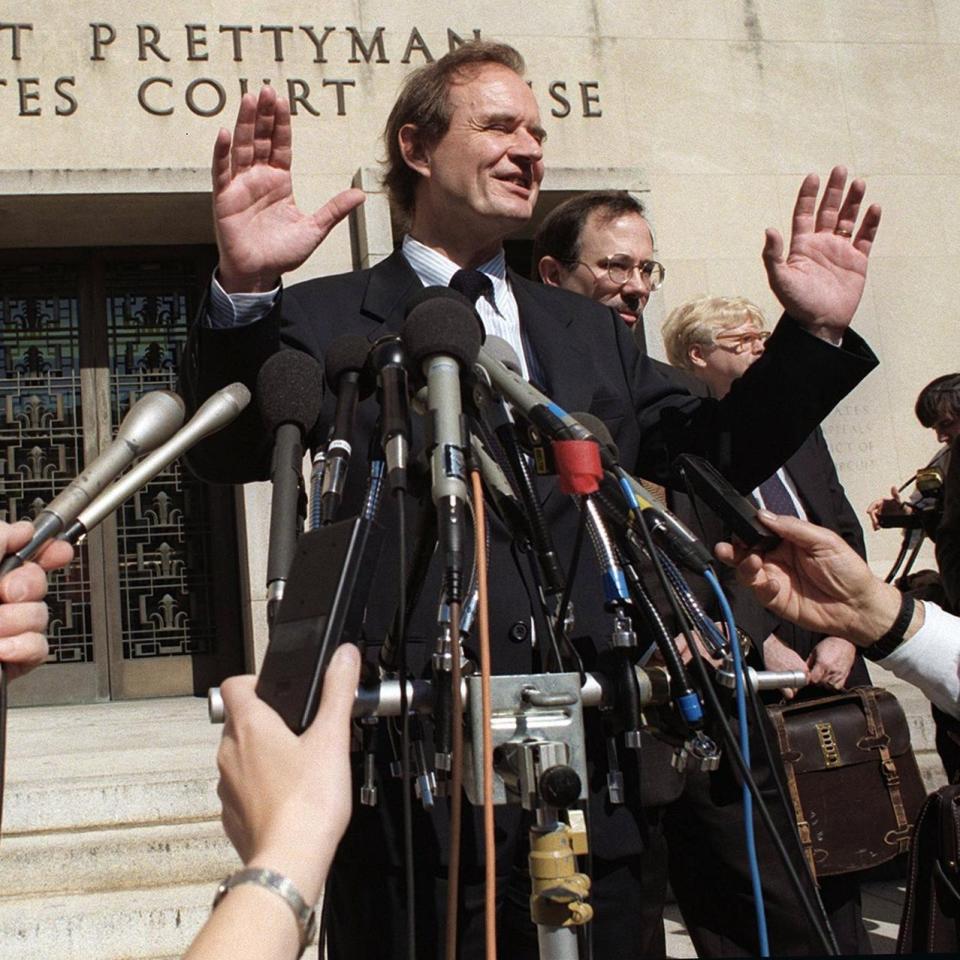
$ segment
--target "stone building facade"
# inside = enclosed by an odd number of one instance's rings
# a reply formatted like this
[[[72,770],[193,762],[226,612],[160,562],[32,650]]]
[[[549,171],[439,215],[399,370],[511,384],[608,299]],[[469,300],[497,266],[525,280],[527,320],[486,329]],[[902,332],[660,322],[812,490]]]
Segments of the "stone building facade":
[[[765,226],[788,232],[793,198],[803,174],[841,162],[868,181],[868,199],[884,205],[884,219],[871,261],[867,293],[855,322],[883,363],[824,426],[850,498],[858,509],[926,462],[936,445],[912,418],[918,388],[957,365],[953,279],[960,271],[960,167],[955,148],[960,130],[960,6],[951,0],[809,0],[562,0],[515,4],[451,1],[445,4],[336,0],[320,4],[166,0],[139,4],[8,0],[0,14],[0,294],[6,423],[0,429],[6,468],[0,511],[20,517],[106,440],[116,420],[139,392],[172,382],[182,328],[211,262],[208,162],[216,130],[231,123],[241,91],[270,81],[293,101],[297,200],[312,209],[351,182],[369,191],[368,201],[298,273],[303,277],[368,265],[390,253],[398,237],[377,178],[381,128],[400,82],[410,70],[472,36],[506,40],[523,53],[548,135],[542,212],[572,192],[602,186],[627,187],[647,204],[667,282],[648,307],[646,337],[652,355],[662,356],[658,327],[672,305],[700,294],[741,294],[777,315],[759,257]],[[244,632],[248,665],[263,646],[263,583],[268,493],[261,484],[204,504],[198,537],[215,529],[215,547],[187,547],[183,502],[205,497],[173,474],[91,539],[80,570],[65,590],[58,628],[80,639],[63,643],[56,682],[21,687],[25,701],[145,696],[197,688],[223,665],[202,666],[204,645],[177,628],[197,617],[197,597],[238,612],[208,626],[211,637]],[[888,567],[899,545],[896,533],[884,532],[868,540],[877,570]],[[114,596],[88,597],[104,576],[115,582]],[[236,568],[231,584],[223,573],[223,550]],[[153,659],[149,679],[140,680],[139,659]],[[79,663],[91,676],[80,685],[70,670]]]

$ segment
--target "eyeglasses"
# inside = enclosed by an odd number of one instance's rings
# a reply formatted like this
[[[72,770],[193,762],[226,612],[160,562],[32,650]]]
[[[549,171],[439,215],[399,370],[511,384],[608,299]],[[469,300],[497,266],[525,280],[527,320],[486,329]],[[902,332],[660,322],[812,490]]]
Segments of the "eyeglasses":
[[[764,344],[772,334],[767,331],[757,331],[738,335],[722,335],[715,337],[715,346],[738,355],[742,354],[753,347],[755,343]]]
[[[645,285],[652,291],[659,289],[662,285],[665,275],[665,268],[658,262],[650,260],[638,263],[620,259],[607,258],[600,263],[600,268],[614,285],[622,286],[628,282],[633,275],[635,271],[639,271],[644,280]],[[584,265],[599,280],[598,274],[594,272],[594,267],[581,260],[571,260],[567,263]]]

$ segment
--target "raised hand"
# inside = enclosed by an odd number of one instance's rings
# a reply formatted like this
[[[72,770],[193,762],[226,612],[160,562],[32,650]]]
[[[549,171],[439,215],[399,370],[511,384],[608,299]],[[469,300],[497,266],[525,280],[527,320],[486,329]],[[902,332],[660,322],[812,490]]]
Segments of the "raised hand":
[[[300,211],[294,200],[291,172],[292,138],[289,103],[268,86],[263,86],[257,99],[250,93],[242,97],[233,134],[221,128],[214,146],[212,168],[214,221],[220,254],[219,281],[227,292],[261,292],[274,288],[282,274],[300,266],[318,247],[333,227],[365,200],[362,190],[346,189],[312,214]]]
[[[790,245],[785,260],[783,239],[777,230],[768,227],[762,256],[771,288],[786,310],[809,331],[825,339],[838,342],[849,325],[862,297],[870,251],[881,217],[880,206],[871,204],[857,229],[857,223],[865,189],[864,181],[855,178],[844,196],[847,174],[845,167],[837,166],[831,172],[818,208],[819,178],[814,174],[807,175],[800,188],[793,213]]]

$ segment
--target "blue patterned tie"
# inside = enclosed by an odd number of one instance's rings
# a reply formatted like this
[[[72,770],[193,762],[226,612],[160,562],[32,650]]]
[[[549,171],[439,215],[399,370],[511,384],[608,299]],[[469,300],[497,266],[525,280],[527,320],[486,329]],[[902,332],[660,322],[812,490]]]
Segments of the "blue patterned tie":
[[[775,473],[760,485],[759,492],[766,509],[776,514],[799,517],[799,514],[786,486],[780,477],[779,473]]]

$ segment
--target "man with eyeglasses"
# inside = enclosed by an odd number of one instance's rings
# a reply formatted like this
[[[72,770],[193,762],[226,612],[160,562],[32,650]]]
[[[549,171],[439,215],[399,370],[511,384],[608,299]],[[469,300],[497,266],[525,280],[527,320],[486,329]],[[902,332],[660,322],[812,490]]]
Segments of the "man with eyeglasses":
[[[750,918],[737,908],[738,898],[750,896],[742,849],[742,806],[736,801],[713,806],[711,784],[718,778],[696,773],[684,784],[674,774],[662,742],[645,735],[640,794],[649,825],[648,843],[640,858],[643,874],[663,877],[660,891],[665,897],[667,862],[674,890],[699,956],[716,957],[755,952]],[[651,292],[662,284],[665,269],[653,259],[653,238],[642,204],[626,191],[602,190],[584,193],[556,207],[543,222],[534,240],[533,269],[545,284],[575,292],[613,308],[630,327],[638,323]],[[763,354],[769,337],[761,310],[743,298],[701,298],[673,310],[663,332],[673,376],[679,371],[694,391],[721,399]],[[782,628],[787,644],[773,633],[778,621],[747,596],[737,612],[749,634],[768,640],[762,645],[769,669],[802,670],[823,693],[871,681],[853,645],[841,638],[813,636],[787,623]],[[790,512],[835,529],[863,556],[863,534],[844,492],[819,427],[788,462],[809,498],[801,499],[791,474],[782,466],[772,479],[777,491],[793,498],[793,509],[763,500],[771,480],[760,486],[759,503],[779,513]],[[795,896],[764,837],[759,840],[764,862],[764,892],[779,953],[802,952],[804,918],[788,909]],[[867,953],[870,947],[861,920],[858,885],[841,877],[826,882],[825,899],[844,952]],[[696,531],[696,517],[684,497],[674,494],[671,504]],[[709,884],[718,891],[708,899],[697,859],[710,850]],[[700,531],[711,546],[726,535],[722,529]],[[784,836],[792,832],[791,824],[776,814]],[[633,336],[643,347],[642,323]]]
[[[534,271],[545,284],[566,289],[613,308],[631,329],[641,320],[650,294],[662,285],[665,274],[664,266],[653,259],[653,236],[641,202],[625,191],[605,190],[584,193],[558,206],[546,217],[535,238],[533,255]]]

